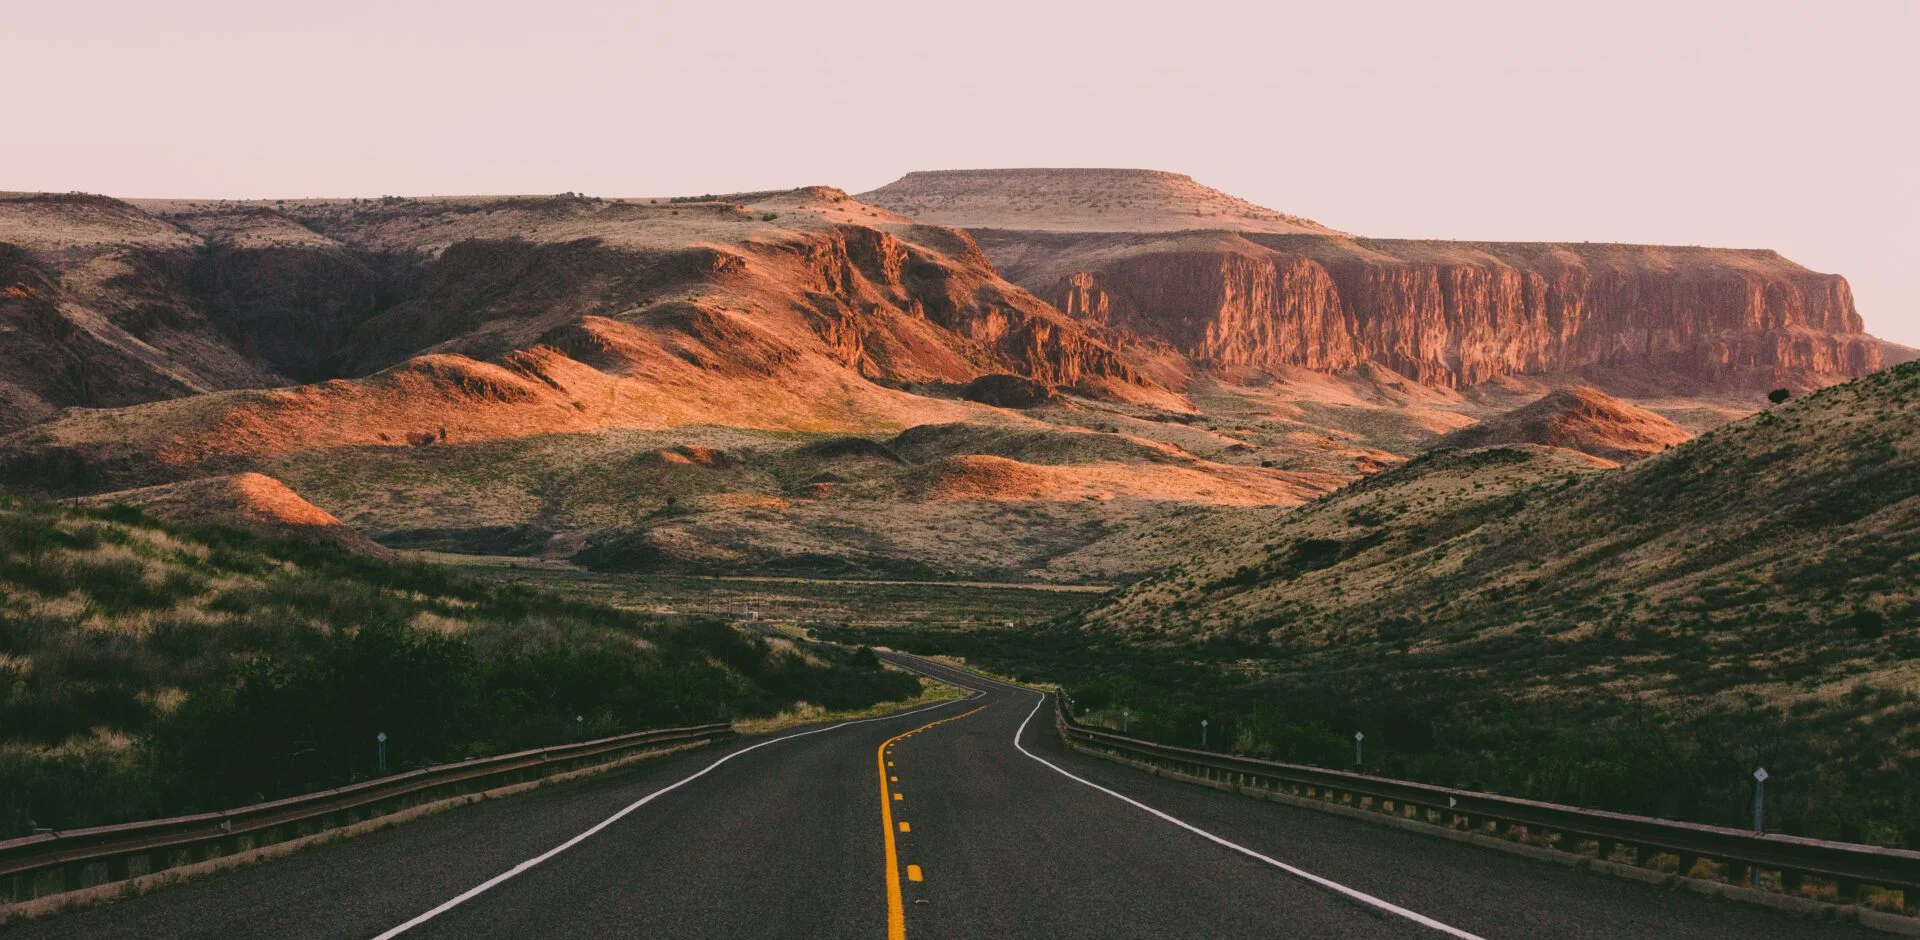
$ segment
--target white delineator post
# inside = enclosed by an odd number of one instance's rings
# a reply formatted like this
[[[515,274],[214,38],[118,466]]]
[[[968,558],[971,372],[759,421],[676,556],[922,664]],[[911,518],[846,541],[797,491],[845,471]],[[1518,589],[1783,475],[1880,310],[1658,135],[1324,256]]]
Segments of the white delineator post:
[[[1756,782],[1754,795],[1753,814],[1753,831],[1757,833],[1764,833],[1764,785],[1769,776],[1765,768],[1758,768],[1753,775]]]
[[[1363,732],[1356,731],[1354,736],[1355,746],[1355,764],[1357,768],[1362,765],[1362,743],[1364,739]]]

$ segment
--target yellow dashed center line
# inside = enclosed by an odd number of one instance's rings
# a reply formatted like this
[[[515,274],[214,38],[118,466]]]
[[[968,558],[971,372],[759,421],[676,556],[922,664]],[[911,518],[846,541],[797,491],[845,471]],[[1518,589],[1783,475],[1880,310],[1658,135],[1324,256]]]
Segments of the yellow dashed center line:
[[[880,789],[886,869],[888,940],[905,940],[904,904],[900,884],[900,868],[890,802],[902,800],[902,794],[890,790],[886,768],[893,765],[885,759],[892,745],[897,741],[940,724],[966,717],[985,709],[984,705],[963,714],[932,722],[883,742],[877,749],[876,756]],[[907,870],[909,879],[915,882],[923,880],[919,865],[910,865]],[[908,824],[902,821],[898,826],[901,833],[910,831]]]

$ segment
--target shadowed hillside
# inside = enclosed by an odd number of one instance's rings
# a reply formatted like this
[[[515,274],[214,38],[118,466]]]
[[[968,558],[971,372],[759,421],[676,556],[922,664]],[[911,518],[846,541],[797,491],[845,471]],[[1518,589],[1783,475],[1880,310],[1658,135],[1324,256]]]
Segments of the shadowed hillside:
[[[850,658],[748,636],[715,619],[648,615],[532,590],[479,583],[438,565],[396,563],[349,552],[331,543],[269,539],[239,529],[159,523],[125,504],[77,511],[0,498],[0,836],[236,806],[373,776],[372,736],[385,731],[394,770],[640,729],[772,714],[804,703],[842,710],[913,696],[919,680]]]
[[[1390,776],[1725,825],[1743,824],[1755,767],[1769,768],[1769,825],[1783,832],[1920,848],[1920,481],[1920,365],[1908,364],[1790,402],[1623,467],[1574,451],[1529,444],[1435,451],[1359,481],[1241,535],[1191,542],[1191,560],[1124,588],[1099,605],[1034,633],[849,631],[845,635],[969,657],[996,668],[1067,684],[1091,721],[1118,725],[1125,707],[1134,733],[1194,746],[1201,718],[1212,720],[1215,746],[1325,766],[1352,766],[1352,733],[1366,733],[1366,769]]]

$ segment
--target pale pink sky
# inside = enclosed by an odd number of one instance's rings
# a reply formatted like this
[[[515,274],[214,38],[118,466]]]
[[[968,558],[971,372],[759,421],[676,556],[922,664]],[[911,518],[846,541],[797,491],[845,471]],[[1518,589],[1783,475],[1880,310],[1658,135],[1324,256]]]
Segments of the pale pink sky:
[[[1173,170],[1274,208],[1376,236],[1627,241],[1775,248],[1807,266],[1848,276],[1872,332],[1920,346],[1920,185],[1915,182],[1920,96],[1920,2],[1491,2],[1317,3],[773,2],[596,5],[560,0],[531,3],[164,3],[0,0],[0,79],[13,91],[0,140],[0,189],[81,190],[125,196],[271,197],[579,191],[606,196],[699,193],[825,183],[859,192],[914,169],[1007,166],[1134,166]]]

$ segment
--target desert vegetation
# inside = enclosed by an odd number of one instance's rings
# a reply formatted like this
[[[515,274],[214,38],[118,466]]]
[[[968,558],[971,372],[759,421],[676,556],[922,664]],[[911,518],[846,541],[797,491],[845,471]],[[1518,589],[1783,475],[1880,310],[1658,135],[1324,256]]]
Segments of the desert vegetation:
[[[1770,828],[1801,835],[1920,847],[1920,415],[1920,364],[1908,364],[1802,397],[1621,468],[1603,469],[1566,450],[1522,446],[1436,451],[1322,497],[1236,544],[1220,544],[1031,635],[959,630],[936,635],[868,634],[870,640],[968,656],[999,669],[1064,683],[1095,719],[1152,736],[1197,745],[1200,718],[1210,719],[1213,745],[1299,762],[1352,766],[1352,733],[1366,732],[1367,771],[1605,808],[1732,825],[1749,820],[1753,769],[1767,767]]]
[[[224,807],[344,783],[377,773],[375,734],[387,733],[390,770],[634,730],[772,714],[802,705],[849,710],[917,694],[919,681],[865,659],[749,636],[717,618],[645,615],[519,586],[480,582],[444,567],[366,558],[331,544],[274,540],[228,528],[164,526],[125,506],[78,510],[0,497],[0,836]]]

